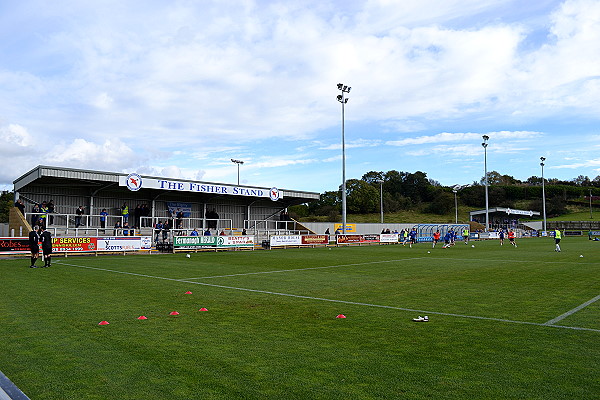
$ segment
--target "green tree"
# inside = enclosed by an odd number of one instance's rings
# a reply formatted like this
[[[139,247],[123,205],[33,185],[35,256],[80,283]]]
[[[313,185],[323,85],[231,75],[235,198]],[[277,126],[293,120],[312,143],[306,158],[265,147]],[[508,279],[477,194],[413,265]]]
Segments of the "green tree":
[[[9,213],[11,208],[14,207],[14,193],[7,191],[3,191],[0,195],[0,223],[7,223],[9,220]]]
[[[372,213],[378,211],[379,199],[379,191],[370,184],[362,180],[352,179],[347,181],[346,185],[347,193],[347,202],[348,212],[352,213],[361,214]]]

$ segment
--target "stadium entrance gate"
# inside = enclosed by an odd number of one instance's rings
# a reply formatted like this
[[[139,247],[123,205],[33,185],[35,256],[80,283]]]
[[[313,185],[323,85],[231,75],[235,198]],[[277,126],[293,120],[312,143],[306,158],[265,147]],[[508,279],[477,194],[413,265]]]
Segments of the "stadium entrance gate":
[[[448,231],[452,229],[457,233],[457,237],[464,240],[463,233],[464,229],[469,229],[469,224],[419,224],[415,226],[418,236],[418,242],[432,242],[434,233],[439,230],[442,239]]]

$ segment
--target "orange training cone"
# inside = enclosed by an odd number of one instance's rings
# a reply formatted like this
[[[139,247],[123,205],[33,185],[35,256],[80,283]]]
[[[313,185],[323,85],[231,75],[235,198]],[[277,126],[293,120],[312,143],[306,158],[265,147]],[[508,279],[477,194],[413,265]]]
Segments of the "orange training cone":
[[[141,320],[145,320],[149,319],[147,317],[142,315],[143,316],[141,316],[136,319]]]
[[[180,314],[176,311],[174,311],[169,314],[170,315],[178,315]]]
[[[346,316],[342,314],[340,314],[335,317],[337,318],[346,318]]]
[[[192,294],[192,292],[190,291],[188,291],[184,294]]]
[[[201,308],[200,307],[199,311],[208,311],[207,308],[203,308],[205,307]]]
[[[107,325],[110,323],[107,321],[102,321],[97,325]]]

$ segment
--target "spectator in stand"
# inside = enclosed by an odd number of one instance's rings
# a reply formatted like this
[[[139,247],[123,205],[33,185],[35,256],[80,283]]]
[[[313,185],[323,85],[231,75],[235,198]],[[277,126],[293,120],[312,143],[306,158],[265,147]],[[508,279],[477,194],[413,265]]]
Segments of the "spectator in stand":
[[[243,228],[241,235],[244,236],[248,235],[247,234],[247,232],[245,228]]]
[[[118,219],[114,226],[114,235],[117,236],[119,235],[119,232],[122,228],[121,223]]]
[[[142,207],[142,217],[149,217],[150,215],[150,209],[147,204],[143,204]],[[143,228],[149,226],[149,224],[147,218],[142,218],[141,224]]]
[[[75,219],[75,227],[77,228],[82,225],[82,216],[83,216],[85,212],[83,206],[79,206],[76,211],[75,214],[76,214]]]
[[[54,223],[54,217],[55,216],[51,215],[55,213],[55,205],[53,200],[51,199],[47,204],[48,211],[49,215],[48,217],[49,221],[48,220],[49,225],[53,225]]]
[[[40,222],[40,228],[44,227],[45,228],[46,227],[46,223],[48,211],[47,203],[45,202],[43,202],[40,208],[40,211],[41,213],[39,217],[40,217],[41,224]]]
[[[170,225],[168,220],[164,220],[166,221],[163,223],[162,237],[163,241],[167,240],[168,236],[168,233],[170,229]]]
[[[159,235],[163,228],[163,225],[161,221],[160,220],[155,224],[154,228],[155,234],[155,242],[158,242],[159,240]]]
[[[203,235],[206,236],[211,236],[211,233],[209,228],[208,228],[204,231]]]
[[[130,228],[128,222],[124,222],[123,227],[123,236],[128,236]]]
[[[120,209],[121,209],[121,214],[123,218],[123,223],[124,223],[128,222],[129,214],[129,209],[126,202],[124,202]]]
[[[39,215],[40,209],[38,204],[37,203],[32,207],[31,226],[37,225],[39,220]]]
[[[199,234],[196,228],[195,229],[194,228],[190,234],[190,236],[199,236]]]
[[[106,209],[102,209],[102,210],[100,213],[100,224],[102,229],[105,229],[106,227],[106,219],[108,215]]]
[[[219,235],[220,236],[227,236],[227,235],[224,230],[222,230]]]
[[[134,216],[133,227],[140,227],[141,213],[142,212],[141,205],[139,204],[137,204],[134,210]]]
[[[182,229],[183,221],[183,210],[182,212],[180,208],[177,208],[176,217],[176,229]]]
[[[22,200],[23,199],[18,199],[15,203],[15,208],[16,206],[24,217],[25,211],[25,206]]]

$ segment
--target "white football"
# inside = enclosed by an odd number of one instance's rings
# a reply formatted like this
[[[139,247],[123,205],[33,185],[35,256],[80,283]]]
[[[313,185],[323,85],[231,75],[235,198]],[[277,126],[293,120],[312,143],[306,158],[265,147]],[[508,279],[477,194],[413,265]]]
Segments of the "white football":
[[[429,254],[430,254],[430,251],[426,252]]]
[[[190,254],[186,254],[186,257],[189,258],[192,256]]]
[[[476,246],[473,245],[470,247],[474,248]]]
[[[583,258],[583,255],[580,255],[580,258]]]

